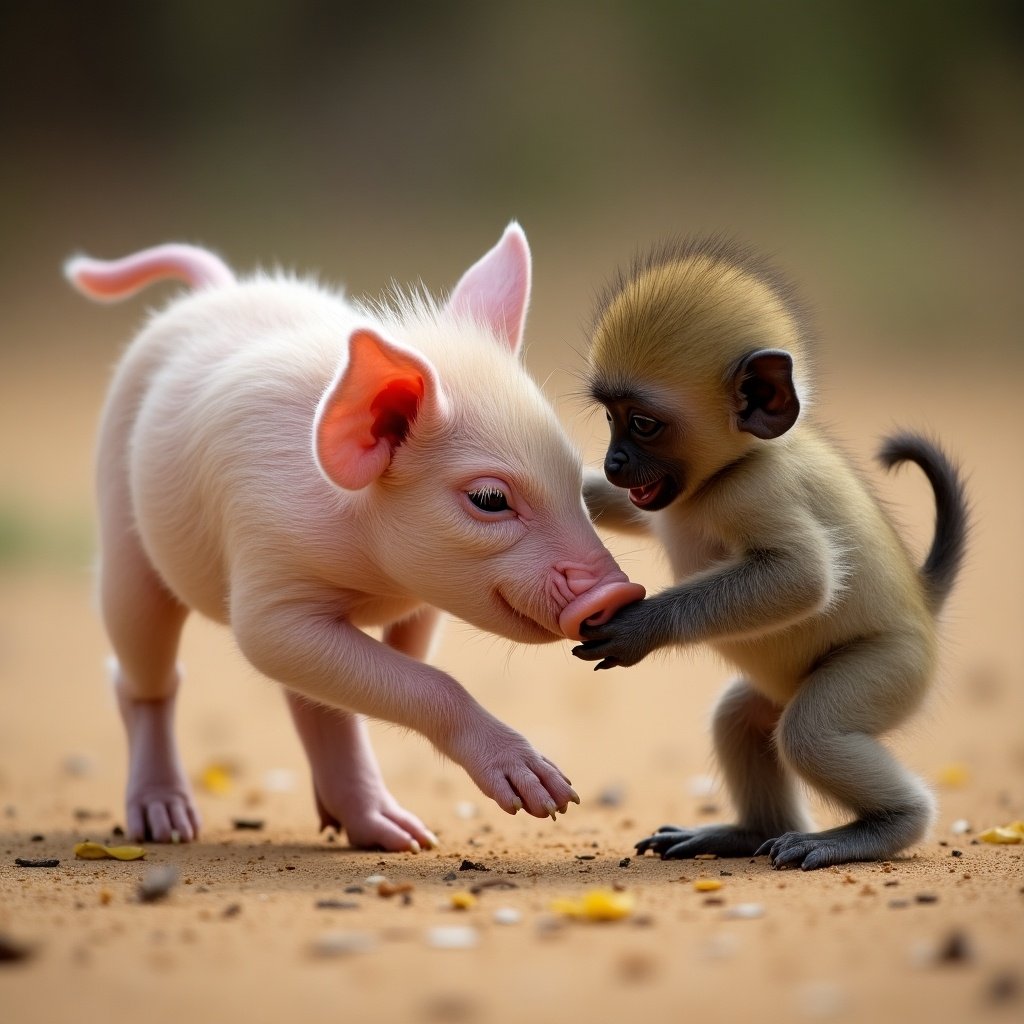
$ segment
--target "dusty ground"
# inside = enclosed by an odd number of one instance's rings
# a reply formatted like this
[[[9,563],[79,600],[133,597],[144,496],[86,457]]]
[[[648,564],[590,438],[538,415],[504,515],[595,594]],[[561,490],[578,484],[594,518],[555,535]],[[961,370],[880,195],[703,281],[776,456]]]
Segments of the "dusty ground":
[[[893,742],[916,770],[936,784],[941,809],[933,836],[899,860],[809,873],[776,873],[757,861],[664,862],[631,856],[633,841],[663,821],[714,821],[730,814],[724,796],[704,783],[713,771],[705,722],[725,669],[697,653],[594,676],[562,646],[516,650],[450,622],[438,662],[566,769],[584,800],[556,823],[504,816],[418,738],[377,726],[378,751],[394,793],[440,833],[443,849],[417,856],[354,852],[317,834],[300,752],[277,691],[242,662],[226,634],[197,621],[188,627],[179,725],[187,766],[196,777],[212,762],[233,766],[233,784],[227,794],[199,793],[207,831],[194,846],[149,847],[145,862],[85,862],[72,856],[76,840],[108,838],[122,817],[123,743],[101,670],[106,648],[91,603],[82,531],[89,529],[89,450],[108,360],[22,352],[5,361],[0,423],[6,484],[36,515],[39,537],[0,574],[0,934],[29,950],[19,963],[0,963],[0,1017],[6,1022],[244,1020],[536,1021],[809,1019],[950,1021],[1019,1019],[1024,1003],[1024,847],[982,845],[950,828],[963,818],[975,829],[1024,817],[1024,675],[1020,662],[1023,474],[1020,457],[1007,461],[1020,430],[1015,402],[993,401],[1024,369],[1003,355],[984,366],[907,358],[883,374],[831,355],[821,402],[852,450],[864,457],[893,423],[924,426],[940,434],[969,468],[978,523],[970,563],[947,615],[944,664],[931,708]],[[632,917],[606,924],[563,923],[550,912],[551,900],[615,885],[636,898]],[[910,471],[882,484],[920,551],[931,527],[925,484]],[[164,902],[142,905],[135,894],[140,878],[156,865],[177,867],[181,881]],[[666,578],[654,552],[611,539],[633,577],[656,587]],[[455,924],[475,928],[474,949],[434,949],[430,929]],[[374,873],[413,886],[409,899],[380,897],[363,881]],[[469,911],[453,910],[451,895],[490,882]],[[16,867],[15,857],[58,857],[53,870]],[[730,917],[733,908],[754,902],[764,913],[752,919]],[[236,831],[236,817],[263,819],[262,832]],[[573,426],[592,450],[598,421]],[[498,908],[519,910],[518,924],[495,923]],[[699,877],[722,881],[718,893],[694,891]],[[328,898],[355,903],[350,909],[317,909]],[[316,955],[324,942],[350,951]],[[465,858],[488,870],[459,870]]]

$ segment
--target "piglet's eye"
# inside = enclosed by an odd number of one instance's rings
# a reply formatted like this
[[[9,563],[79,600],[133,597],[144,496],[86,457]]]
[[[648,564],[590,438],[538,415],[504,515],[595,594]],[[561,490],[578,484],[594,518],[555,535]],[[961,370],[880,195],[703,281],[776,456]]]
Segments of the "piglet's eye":
[[[507,497],[504,492],[495,487],[484,487],[467,493],[471,503],[483,512],[498,513],[506,511],[510,509]]]

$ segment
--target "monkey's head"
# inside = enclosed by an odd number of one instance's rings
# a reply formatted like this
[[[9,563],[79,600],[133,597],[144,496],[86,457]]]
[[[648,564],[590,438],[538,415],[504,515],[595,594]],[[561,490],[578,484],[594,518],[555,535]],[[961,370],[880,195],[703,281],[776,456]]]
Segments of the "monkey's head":
[[[604,406],[612,434],[603,469],[611,483],[629,490],[633,504],[646,511],[662,510],[683,494],[690,494],[719,471],[743,458],[752,448],[783,436],[799,419],[806,367],[803,311],[785,281],[762,260],[734,244],[717,238],[669,244],[639,259],[606,290],[595,318],[587,379],[589,394]]]

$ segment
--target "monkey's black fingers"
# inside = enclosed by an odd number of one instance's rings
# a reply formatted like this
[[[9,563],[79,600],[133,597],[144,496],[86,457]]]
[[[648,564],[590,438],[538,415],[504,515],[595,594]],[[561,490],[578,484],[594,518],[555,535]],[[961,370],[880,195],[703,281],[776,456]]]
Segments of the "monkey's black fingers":
[[[601,660],[606,656],[603,649],[605,645],[603,641],[588,641],[573,648],[571,653],[576,657],[582,660],[589,661],[597,661]]]
[[[605,657],[600,663],[595,666],[595,671],[606,669],[610,669],[619,666],[620,662],[614,657]]]
[[[773,838],[766,841],[755,851],[754,856],[772,855],[772,848],[778,840]]]
[[[694,833],[690,830],[667,827],[658,830],[658,832],[641,840],[634,845],[639,855],[645,854],[649,850],[663,857],[667,856],[666,852],[692,838]]]

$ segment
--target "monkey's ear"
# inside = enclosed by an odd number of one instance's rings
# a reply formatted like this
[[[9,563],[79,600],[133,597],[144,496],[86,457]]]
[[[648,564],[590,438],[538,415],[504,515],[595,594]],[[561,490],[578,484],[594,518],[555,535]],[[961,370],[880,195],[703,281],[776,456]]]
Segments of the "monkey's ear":
[[[740,430],[762,439],[774,439],[785,433],[795,424],[800,412],[800,401],[792,378],[793,362],[789,352],[777,349],[763,349],[748,354],[741,362],[734,376],[734,389],[736,404],[737,424]]]
[[[519,349],[523,334],[531,287],[531,256],[525,233],[514,220],[508,226],[497,244],[464,273],[450,297],[448,308],[454,311],[467,313],[488,327],[516,353]]]

